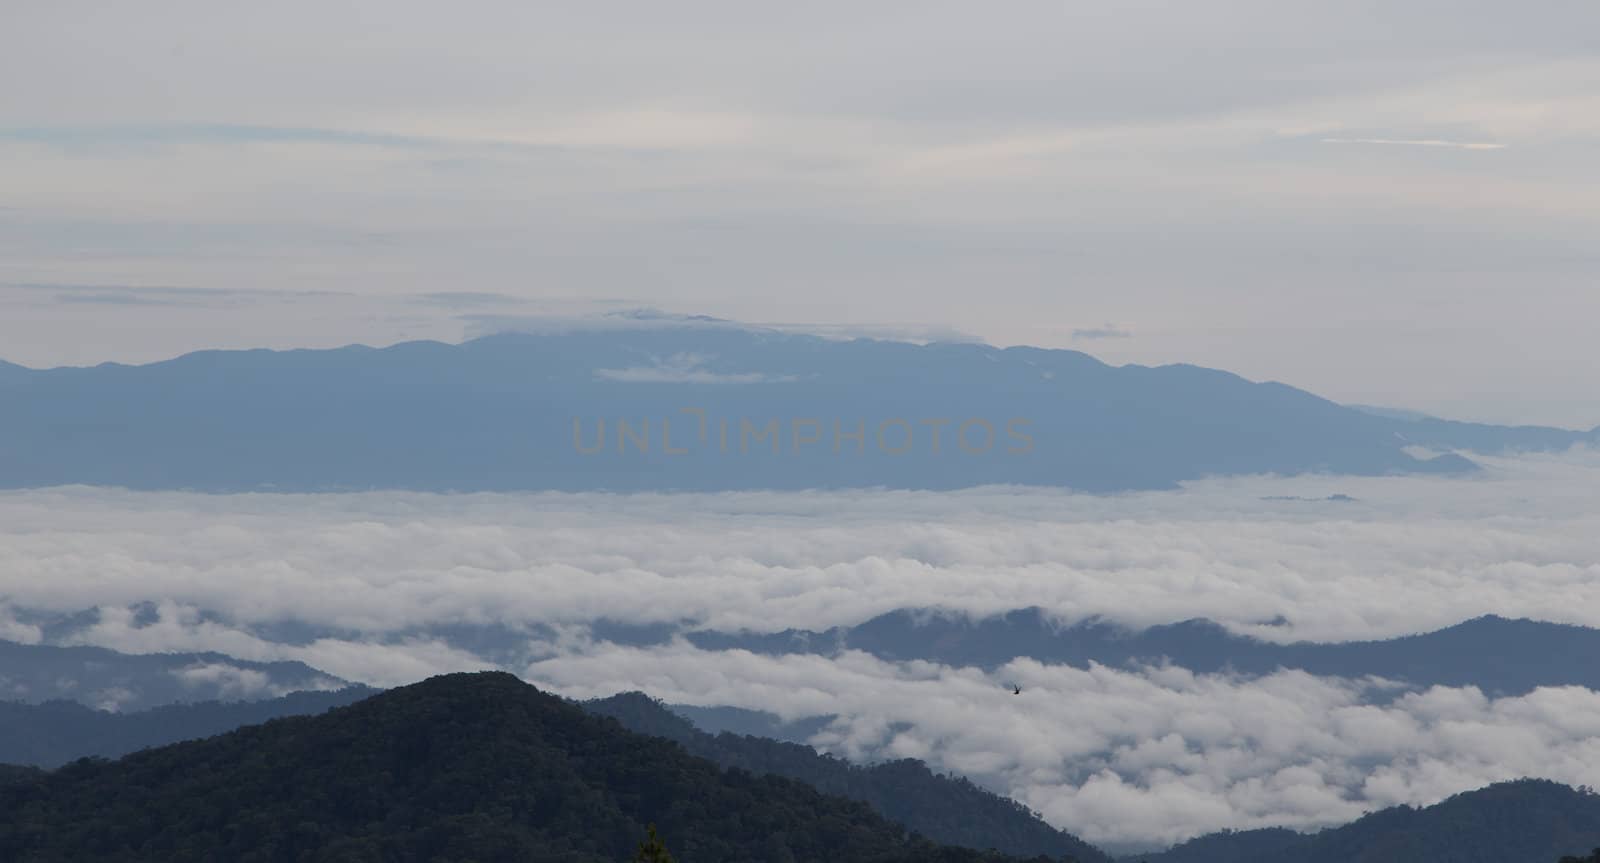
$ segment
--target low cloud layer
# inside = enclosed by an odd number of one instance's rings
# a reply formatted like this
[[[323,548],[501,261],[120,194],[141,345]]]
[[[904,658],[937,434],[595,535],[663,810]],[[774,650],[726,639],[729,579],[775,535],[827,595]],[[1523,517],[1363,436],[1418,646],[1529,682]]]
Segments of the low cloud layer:
[[[678,643],[667,648],[639,649],[608,645],[587,654],[552,658],[525,669],[528,678],[573,696],[592,697],[640,687],[665,700],[698,705],[733,705],[776,712],[787,719],[837,713],[841,718],[811,740],[823,749],[854,757],[916,757],[969,776],[1027,803],[1054,824],[1098,842],[1172,842],[1217,829],[1283,826],[1308,829],[1349,821],[1370,810],[1401,804],[1426,804],[1496,781],[1533,775],[1581,785],[1600,777],[1600,693],[1578,688],[1539,689],[1523,697],[1490,699],[1474,688],[1435,688],[1376,705],[1367,702],[1390,688],[1381,680],[1348,681],[1286,671],[1251,681],[1166,667],[1133,671],[1016,661],[995,674],[918,662],[891,665],[868,655],[765,657],[740,651],[704,652]],[[1015,680],[1023,695],[1014,697],[1002,684]]]
[[[1600,518],[1591,505],[1600,482],[1600,454],[1493,461],[1483,478],[1261,478],[1208,481],[1178,491],[1103,497],[1033,489],[981,489],[945,494],[910,492],[746,493],[699,495],[495,494],[202,495],[71,488],[0,493],[0,609],[0,626],[27,635],[20,609],[59,613],[148,602],[195,611],[191,631],[294,621],[317,630],[383,635],[445,625],[583,624],[601,617],[624,623],[674,623],[725,630],[827,629],[905,607],[941,607],[979,615],[1038,605],[1068,623],[1096,616],[1139,627],[1204,616],[1272,640],[1380,638],[1431,630],[1488,612],[1600,627]]]
[[[502,665],[575,698],[638,688],[672,701],[842,717],[813,742],[844,754],[909,755],[979,778],[1040,810],[1054,823],[1100,841],[1169,841],[1220,827],[1317,826],[1397,803],[1424,803],[1499,779],[1530,775],[1593,785],[1600,770],[1600,694],[1580,689],[1546,689],[1494,700],[1471,688],[1402,693],[1381,681],[1319,678],[1296,672],[1251,679],[1196,675],[1181,669],[1074,668],[1018,659],[997,674],[916,662],[895,665],[852,651],[833,658],[701,651],[679,639],[637,647],[594,639],[591,622],[765,631],[850,625],[901,607],[939,607],[979,615],[1038,605],[1068,623],[1096,616],[1137,627],[1203,617],[1273,640],[1381,638],[1435,629],[1489,612],[1600,627],[1600,453],[1575,454],[1485,461],[1488,470],[1474,479],[1301,477],[1212,480],[1167,492],[1100,497],[1043,490],[680,495],[526,494],[204,495],[70,488],[0,493],[0,634],[18,640],[87,643],[133,652],[213,650],[246,660],[295,659],[347,679],[390,686],[445,671]],[[524,644],[515,662],[484,647],[487,631]],[[1000,689],[1011,678],[1024,687],[1020,698]],[[72,628],[58,622],[89,609]]]

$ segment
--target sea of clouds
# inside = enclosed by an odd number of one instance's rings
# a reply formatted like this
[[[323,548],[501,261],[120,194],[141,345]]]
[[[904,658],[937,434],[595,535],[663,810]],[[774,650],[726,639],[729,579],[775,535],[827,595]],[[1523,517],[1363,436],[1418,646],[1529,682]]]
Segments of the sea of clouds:
[[[1193,674],[1179,667],[1085,668],[1018,660],[996,674],[923,662],[889,663],[858,652],[826,657],[700,651],[680,638],[636,645],[595,638],[591,622],[770,632],[856,624],[893,609],[938,607],[979,615],[1038,605],[1068,623],[1095,616],[1139,627],[1201,617],[1271,640],[1380,638],[1431,630],[1489,613],[1600,627],[1600,452],[1488,460],[1486,472],[1471,478],[1260,477],[1196,482],[1176,491],[1098,497],[1038,489],[986,488],[954,493],[880,491],[685,495],[527,494],[199,495],[74,487],[0,493],[0,639],[98,645],[131,652],[213,650],[248,660],[293,659],[350,680],[393,686],[445,671],[507,665],[533,682],[578,698],[637,688],[673,702],[758,708],[787,717],[838,715],[813,743],[854,757],[916,756],[1014,795],[1058,825],[1100,842],[1165,842],[1224,827],[1322,826],[1394,803],[1425,803],[1496,780],[1531,774],[1583,785],[1600,779],[1600,693],[1563,687],[1497,700],[1468,687],[1395,694],[1390,683],[1283,673],[1257,678]],[[514,658],[478,648],[484,632],[522,643]],[[1025,688],[1018,698],[1000,688],[1013,678]]]

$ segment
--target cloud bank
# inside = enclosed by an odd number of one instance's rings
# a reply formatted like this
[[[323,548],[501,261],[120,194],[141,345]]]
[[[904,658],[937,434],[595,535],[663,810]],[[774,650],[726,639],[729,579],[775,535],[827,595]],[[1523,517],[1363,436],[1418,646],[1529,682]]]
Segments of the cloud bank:
[[[1295,671],[1248,679],[1168,668],[1084,668],[1017,660],[995,674],[922,662],[888,663],[854,651],[832,657],[700,651],[679,637],[639,644],[600,639],[591,625],[769,631],[853,625],[893,609],[937,607],[979,615],[1038,605],[1068,624],[1096,616],[1135,627],[1209,616],[1236,631],[1278,641],[1373,639],[1431,630],[1490,612],[1600,627],[1600,452],[1492,460],[1476,478],[1255,477],[1196,482],[1174,492],[1092,496],[1037,489],[984,488],[945,494],[882,491],[687,495],[525,494],[196,495],[76,487],[0,493],[0,633],[17,640],[92,644],[133,652],[213,650],[246,660],[294,659],[347,679],[392,686],[436,673],[501,665],[574,698],[638,688],[672,701],[841,717],[812,742],[845,755],[912,756],[976,777],[1039,810],[1053,823],[1101,842],[1171,841],[1220,827],[1319,826],[1395,803],[1426,803],[1488,782],[1527,774],[1592,785],[1600,775],[1600,694],[1560,687],[1497,700],[1470,688],[1401,692],[1383,681],[1319,678]],[[192,670],[212,683],[233,680],[222,667]],[[1021,698],[1001,692],[1005,678],[1023,685]]]
[[[1600,773],[1600,693],[1573,687],[1539,689],[1521,697],[1489,699],[1475,688],[1436,687],[1379,704],[1367,703],[1390,688],[1382,681],[1321,678],[1293,670],[1254,679],[1195,674],[1174,666],[1133,671],[1015,661],[994,674],[921,662],[890,664],[856,651],[837,657],[764,657],[741,651],[705,652],[678,643],[667,648],[641,649],[612,646],[534,663],[523,672],[529,679],[579,698],[641,688],[668,701],[699,705],[732,705],[775,712],[786,719],[835,714],[841,717],[810,741],[820,748],[854,758],[915,757],[970,777],[1026,803],[1053,824],[1100,843],[1170,843],[1215,830],[1281,826],[1310,829],[1346,822],[1374,809],[1401,804],[1426,805],[1494,781],[1533,776],[1590,785]],[[1014,698],[1002,684],[1013,679],[1024,691]]]
[[[1038,605],[1068,623],[1096,616],[1137,627],[1203,617],[1270,640],[1382,638],[1434,629],[1489,612],[1600,627],[1600,518],[1591,505],[1600,481],[1600,454],[1581,452],[1566,457],[1486,460],[1483,478],[1252,478],[1194,483],[1177,492],[1092,496],[1036,489],[987,488],[951,493],[888,492],[685,494],[476,494],[204,495],[70,488],[0,493],[0,607],[67,613],[92,606],[124,607],[148,601],[206,612],[176,626],[217,630],[292,620],[323,631],[384,635],[446,625],[571,625],[603,618],[634,624],[670,623],[725,630],[827,629],[905,607],[938,607],[980,615]],[[13,612],[6,627],[30,626]]]

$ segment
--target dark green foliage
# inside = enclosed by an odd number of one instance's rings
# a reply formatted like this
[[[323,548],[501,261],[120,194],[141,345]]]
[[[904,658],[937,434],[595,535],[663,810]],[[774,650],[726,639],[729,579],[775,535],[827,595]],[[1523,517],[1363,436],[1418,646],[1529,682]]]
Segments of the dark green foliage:
[[[1307,840],[1304,834],[1283,827],[1241,831],[1227,830],[1199,837],[1157,854],[1135,855],[1123,859],[1128,863],[1275,863],[1289,859],[1294,849]]]
[[[315,714],[368,697],[378,690],[357,686],[333,692],[302,692],[264,701],[244,702],[208,702],[172,705],[131,713],[111,713],[94,710],[72,701],[55,701],[34,705],[0,701],[0,762],[53,768],[82,757],[116,757],[145,748],[206,737],[284,716]]]
[[[1282,860],[1282,855],[1306,840],[1306,834],[1283,828],[1261,829],[1229,829],[1193,839],[1164,852],[1125,858],[1136,863],[1250,863],[1254,861]]]
[[[1600,795],[1544,780],[1523,780],[1493,785],[1455,796],[1429,808],[1396,807],[1376,812],[1351,823],[1286,842],[1282,831],[1251,831],[1217,834],[1176,847],[1164,853],[1129,858],[1150,863],[1513,863],[1550,861],[1600,845]]]
[[[19,766],[8,764],[0,764],[0,785],[33,781],[44,775],[43,771],[33,767]]]
[[[642,841],[634,858],[634,863],[676,863],[661,840],[653,823],[647,827],[648,833],[646,840]]]
[[[616,718],[632,731],[663,737],[679,743],[692,754],[726,767],[796,779],[827,793],[865,802],[888,818],[941,843],[1020,855],[1072,856],[1087,863],[1111,860],[1102,852],[1070,834],[1056,830],[1019,803],[980,788],[964,778],[937,775],[919,760],[905,759],[864,767],[819,754],[809,746],[725,733],[713,737],[643,693],[632,692],[584,704],[589,710]]]
[[[648,823],[663,825],[662,841],[689,863],[725,861],[946,861],[956,863],[1004,858],[930,844],[887,821],[862,804],[824,795],[795,781],[720,768],[688,754],[672,742],[635,734],[501,673],[445,675],[315,716],[279,719],[215,737],[136,753],[115,762],[80,760],[51,773],[27,773],[0,784],[0,860],[18,863],[69,861],[338,861],[342,863],[433,861],[615,863],[632,857]]]

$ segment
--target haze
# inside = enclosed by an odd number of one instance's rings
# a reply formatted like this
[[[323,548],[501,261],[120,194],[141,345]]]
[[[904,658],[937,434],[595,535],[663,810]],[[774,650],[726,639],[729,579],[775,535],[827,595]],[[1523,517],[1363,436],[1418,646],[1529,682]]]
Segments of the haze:
[[[196,2],[120,5],[13,0],[0,15],[0,357],[34,366],[153,360],[204,347],[296,347],[470,336],[521,318],[635,306],[857,332],[1077,347],[1111,362],[1192,362],[1300,386],[1337,400],[1416,408],[1451,417],[1586,428],[1600,422],[1600,391],[1585,353],[1600,309],[1600,68],[1593,3],[1385,2],[1051,3],[822,3],[777,7],[697,0],[672,6],[287,2],[239,8]]]

